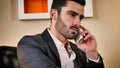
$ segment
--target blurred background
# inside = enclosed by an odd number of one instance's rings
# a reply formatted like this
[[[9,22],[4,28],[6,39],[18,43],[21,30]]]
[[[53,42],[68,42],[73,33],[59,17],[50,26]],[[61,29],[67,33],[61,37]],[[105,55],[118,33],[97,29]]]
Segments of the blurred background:
[[[86,18],[82,21],[82,24],[91,31],[92,34],[96,37],[98,44],[98,48],[99,52],[102,56],[104,60],[105,66],[105,68],[119,68],[120,66],[120,32],[120,0],[93,0],[93,9],[94,17]],[[39,20],[25,20],[23,21],[18,19],[18,0],[0,0],[0,46],[12,46],[17,47],[17,44],[20,39],[25,35],[31,35],[35,34],[40,33],[47,27],[49,27],[50,23],[50,19],[46,19],[42,20],[38,19]]]

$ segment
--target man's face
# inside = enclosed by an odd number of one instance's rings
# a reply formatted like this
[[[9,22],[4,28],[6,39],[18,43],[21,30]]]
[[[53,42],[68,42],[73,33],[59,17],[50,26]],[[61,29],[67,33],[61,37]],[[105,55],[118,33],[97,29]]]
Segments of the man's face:
[[[79,30],[78,29],[81,24],[81,21],[84,16],[84,6],[81,5],[75,2],[71,1],[67,1],[67,6],[62,7],[61,12],[58,16],[57,19],[55,26],[55,27],[57,31],[58,32],[66,38],[69,39],[74,39],[74,38],[77,34]]]

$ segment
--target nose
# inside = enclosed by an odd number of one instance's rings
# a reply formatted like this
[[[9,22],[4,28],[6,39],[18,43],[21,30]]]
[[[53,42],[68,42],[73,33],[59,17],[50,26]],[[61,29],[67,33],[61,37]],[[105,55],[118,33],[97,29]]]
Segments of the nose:
[[[77,26],[81,25],[81,19],[78,17],[76,17],[74,21],[74,25],[79,25]]]

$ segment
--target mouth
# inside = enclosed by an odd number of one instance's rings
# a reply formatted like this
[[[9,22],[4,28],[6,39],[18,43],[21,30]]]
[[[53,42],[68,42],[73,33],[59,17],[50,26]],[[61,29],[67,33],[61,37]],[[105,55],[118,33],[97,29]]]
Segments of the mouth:
[[[79,30],[77,27],[71,27],[71,31],[72,33],[77,34]]]

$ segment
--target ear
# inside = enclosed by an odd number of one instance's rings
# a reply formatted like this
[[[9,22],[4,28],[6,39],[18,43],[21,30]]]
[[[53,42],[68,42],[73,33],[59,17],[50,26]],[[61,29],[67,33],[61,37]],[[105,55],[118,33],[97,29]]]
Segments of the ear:
[[[51,9],[50,14],[51,19],[56,21],[57,19],[57,14],[58,16],[57,11],[58,10],[52,9]]]

